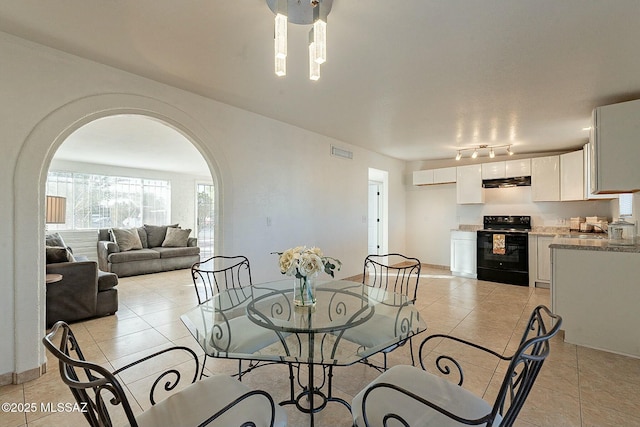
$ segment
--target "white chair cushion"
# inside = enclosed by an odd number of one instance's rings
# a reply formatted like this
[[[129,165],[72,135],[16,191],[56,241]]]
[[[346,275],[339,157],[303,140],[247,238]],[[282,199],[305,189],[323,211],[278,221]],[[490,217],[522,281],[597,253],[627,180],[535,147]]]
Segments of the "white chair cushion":
[[[136,420],[140,427],[193,427],[199,425],[235,399],[251,390],[250,388],[237,380],[225,375],[216,375],[199,381],[159,402],[138,416]],[[257,395],[249,398],[230,409],[209,425],[221,427],[240,426],[243,422],[251,420],[259,426],[269,426],[271,411],[269,404],[263,396]],[[287,416],[284,410],[276,403],[276,415],[275,426],[282,427],[287,426]]]
[[[415,367],[399,365],[393,367],[382,374],[353,398],[352,405],[352,411],[355,425],[359,427],[365,427],[363,415],[362,402],[364,394],[369,387],[378,383],[389,383],[407,390],[463,418],[474,419],[480,418],[490,413],[492,408],[487,402],[465,389],[442,378]],[[383,426],[383,417],[389,413],[395,413],[401,415],[411,427],[436,426],[434,427],[465,426],[456,421],[405,395],[388,388],[379,388],[368,395],[366,408],[367,418],[371,426]],[[392,420],[388,426],[395,426],[400,424]],[[501,417],[496,419],[495,426],[500,425]]]
[[[382,315],[374,314],[374,316],[366,322],[355,327],[345,330],[342,338],[363,346],[369,348],[388,342],[394,343],[396,335],[396,329],[399,329],[401,325],[396,325],[396,319]]]
[[[227,325],[224,323],[220,323],[221,333],[221,337],[217,337],[216,332],[218,331],[213,331],[211,339],[214,347],[220,351],[232,353],[252,354],[278,341],[279,338],[276,332],[256,326],[247,316],[240,316],[229,320]]]

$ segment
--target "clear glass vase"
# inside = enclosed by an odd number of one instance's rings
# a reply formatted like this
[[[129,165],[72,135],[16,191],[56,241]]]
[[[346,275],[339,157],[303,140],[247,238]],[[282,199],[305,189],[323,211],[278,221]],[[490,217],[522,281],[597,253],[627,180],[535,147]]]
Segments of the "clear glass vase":
[[[307,307],[314,306],[316,302],[315,285],[315,275],[311,275],[309,276],[305,276],[298,278],[299,277],[294,278],[293,297],[294,306]]]

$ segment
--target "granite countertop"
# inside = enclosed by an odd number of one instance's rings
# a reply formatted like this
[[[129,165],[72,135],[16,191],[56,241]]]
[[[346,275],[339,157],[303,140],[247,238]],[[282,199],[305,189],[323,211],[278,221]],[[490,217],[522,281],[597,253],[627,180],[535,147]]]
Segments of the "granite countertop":
[[[462,231],[475,232],[484,228],[483,227],[482,225],[468,224],[461,224],[455,229],[450,230],[453,231]]]
[[[553,249],[566,249],[579,250],[602,251],[615,252],[640,253],[640,244],[637,243],[634,245],[627,246],[615,245],[610,244],[609,240],[605,238],[589,238],[569,237],[557,236],[552,242],[549,247]]]
[[[554,236],[560,234],[570,234],[570,229],[566,226],[562,227],[554,226],[534,226],[529,234],[533,235],[548,236]]]

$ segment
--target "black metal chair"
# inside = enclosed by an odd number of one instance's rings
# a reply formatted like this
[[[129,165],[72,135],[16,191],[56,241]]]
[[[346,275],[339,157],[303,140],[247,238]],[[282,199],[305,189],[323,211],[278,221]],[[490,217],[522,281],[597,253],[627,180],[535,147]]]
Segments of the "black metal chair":
[[[252,283],[249,259],[244,256],[213,256],[203,261],[194,263],[191,268],[191,273],[199,304],[207,301],[222,290],[233,289],[238,290],[238,298],[243,299],[250,297],[250,287]]]
[[[365,259],[363,273],[363,283],[375,288],[380,288],[389,291],[405,295],[414,303],[416,298],[421,269],[421,262],[416,258],[410,257],[397,253],[382,255],[368,255]]]
[[[401,425],[407,427],[439,426],[438,427],[472,425],[509,427],[513,425],[549,352],[550,346],[549,341],[558,331],[562,322],[561,317],[552,313],[544,306],[539,306],[533,310],[518,348],[512,356],[504,356],[477,344],[447,335],[436,334],[425,339],[420,346],[419,356],[422,369],[411,366],[395,366],[382,374],[354,397],[352,404],[355,427],[362,427]],[[444,378],[425,371],[423,351],[428,341],[437,344],[441,341],[451,340],[463,346],[482,351],[509,363],[493,405],[463,388],[464,374],[460,363],[450,355],[441,355],[435,359],[436,368],[447,378],[452,378],[452,374],[459,377],[457,384]]]
[[[86,360],[70,327],[64,321],[56,323],[42,341],[46,348],[58,359],[60,375],[63,381],[70,389],[87,422],[93,427],[108,427],[128,423],[130,427],[187,426],[287,426],[286,414],[265,391],[253,390],[227,375],[218,375],[196,382],[199,371],[199,363],[196,354],[187,347],[173,347],[159,351],[112,372],[101,366]],[[136,416],[119,378],[120,374],[132,367],[171,352],[185,352],[194,363],[193,374],[186,375],[183,371],[191,369],[181,366],[174,366],[161,373],[153,383],[149,395],[151,407]],[[191,383],[184,388],[180,388],[185,381]],[[168,396],[157,396],[159,392]]]
[[[415,302],[421,269],[421,263],[417,258],[409,257],[396,253],[381,255],[369,255],[365,258],[362,283],[383,292],[387,291],[406,296],[411,303]],[[369,348],[367,337],[372,334],[379,335],[388,331],[390,336],[396,336],[406,325],[402,324],[408,320],[401,317],[403,301],[397,301],[398,315],[394,318],[374,315],[373,319],[361,326],[346,332],[343,338]],[[409,338],[382,350],[383,360],[383,365],[379,366],[366,359],[362,362],[381,371],[387,370],[387,354],[399,347],[409,343],[412,364],[414,364],[414,355],[410,336]],[[370,292],[370,297],[376,298],[375,292]],[[386,301],[383,303],[389,305],[394,303]]]
[[[225,301],[218,301],[232,317],[231,322],[250,322],[244,313],[238,317],[238,310],[244,310],[246,306],[252,297],[252,281],[249,260],[244,256],[213,256],[203,261],[194,263],[191,268],[191,273],[199,304],[209,301],[212,297],[222,291],[228,291],[224,293]],[[253,335],[244,337],[230,336],[230,325],[226,324],[227,328],[221,327],[212,335],[210,345],[223,353],[251,353],[277,341],[279,336],[266,329],[262,336]],[[258,367],[259,363],[249,360],[249,366],[243,371],[242,364],[242,359],[239,359],[237,376],[240,381],[243,375]],[[204,372],[207,357],[205,353],[200,377],[206,376]],[[241,328],[235,324],[234,330],[242,330],[253,331],[253,328]],[[238,347],[231,348],[232,343]]]

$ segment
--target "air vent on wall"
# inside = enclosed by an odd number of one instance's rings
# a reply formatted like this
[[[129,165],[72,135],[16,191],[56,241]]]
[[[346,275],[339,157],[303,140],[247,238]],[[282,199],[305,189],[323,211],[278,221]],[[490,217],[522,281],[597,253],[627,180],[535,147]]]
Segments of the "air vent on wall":
[[[343,158],[351,160],[353,159],[353,152],[346,150],[333,146],[331,146],[331,155],[337,157]]]

